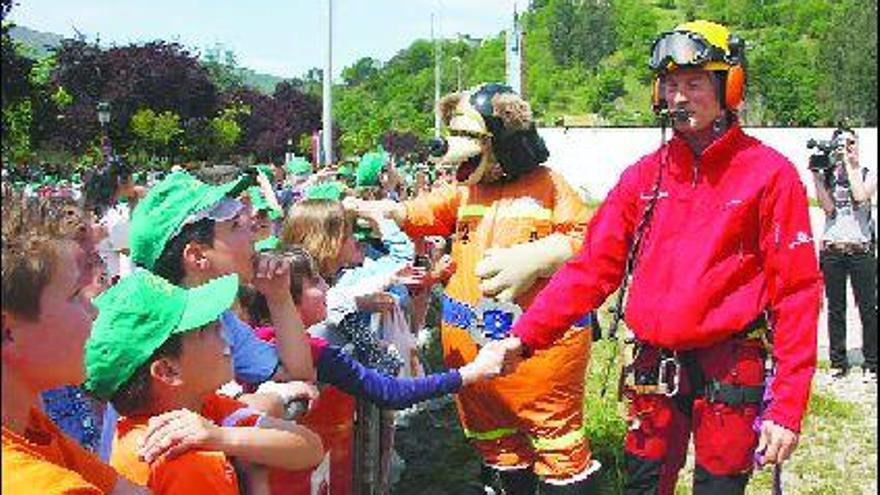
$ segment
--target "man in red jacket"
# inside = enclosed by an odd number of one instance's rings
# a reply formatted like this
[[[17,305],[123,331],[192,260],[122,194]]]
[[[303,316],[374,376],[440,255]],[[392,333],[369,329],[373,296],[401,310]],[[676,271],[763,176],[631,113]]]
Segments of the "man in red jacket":
[[[598,307],[622,283],[632,245],[636,246],[625,320],[635,341],[635,357],[627,373],[630,427],[626,438],[627,494],[672,493],[693,433],[696,455],[694,494],[743,494],[757,455],[765,464],[786,461],[796,446],[816,364],[817,323],[821,297],[821,281],[809,223],[806,192],[793,165],[784,156],[741,131],[736,112],[744,91],[743,42],[716,23],[694,20],[660,36],[654,45],[650,64],[655,73],[654,108],[674,117],[674,138],[627,169],[591,221],[581,251],[561,268],[514,326],[513,336],[496,344],[506,348],[512,363],[556,340],[580,316]],[[761,412],[765,378],[763,336],[771,336],[776,375],[769,387],[774,400]]]

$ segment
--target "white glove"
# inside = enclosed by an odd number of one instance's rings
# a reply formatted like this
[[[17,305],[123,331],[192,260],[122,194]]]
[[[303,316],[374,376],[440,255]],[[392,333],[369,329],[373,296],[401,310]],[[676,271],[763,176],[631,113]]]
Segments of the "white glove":
[[[476,265],[475,274],[481,279],[480,288],[483,294],[504,302],[511,302],[532,287],[536,279],[550,277],[573,253],[569,240],[564,234],[554,234],[537,241],[517,244],[508,248],[487,249],[482,261]]]

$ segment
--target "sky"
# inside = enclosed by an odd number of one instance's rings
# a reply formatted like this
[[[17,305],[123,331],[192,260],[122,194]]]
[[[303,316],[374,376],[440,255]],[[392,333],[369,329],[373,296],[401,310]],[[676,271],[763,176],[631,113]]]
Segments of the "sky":
[[[71,2],[60,0],[19,0],[7,19],[28,28],[73,37],[77,31],[86,35],[90,42],[99,36],[101,45],[122,45],[159,39],[178,42],[187,47],[204,53],[206,48],[219,44],[235,53],[239,65],[259,72],[284,77],[301,77],[312,67],[323,67],[326,56],[326,0],[200,0],[78,0]],[[342,69],[362,57],[369,56],[385,62],[415,40],[431,38],[431,14],[435,13],[435,33],[452,39],[459,33],[481,38],[497,34],[510,24],[514,7],[524,10],[528,0],[333,0],[333,75],[337,79]]]

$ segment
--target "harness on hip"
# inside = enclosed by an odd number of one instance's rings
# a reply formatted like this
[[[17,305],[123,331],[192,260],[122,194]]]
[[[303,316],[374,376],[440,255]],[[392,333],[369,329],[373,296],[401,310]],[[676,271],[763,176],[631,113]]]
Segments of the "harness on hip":
[[[618,396],[632,400],[636,395],[649,394],[658,394],[673,398],[682,394],[694,397],[704,397],[709,401],[735,406],[746,404],[761,404],[764,397],[765,386],[752,386],[724,383],[716,379],[706,377],[697,361],[694,351],[677,351],[654,347],[633,339],[633,351],[631,359],[625,360],[619,383]],[[742,331],[731,338],[735,340],[761,340],[764,345],[765,363],[769,352],[768,326],[766,318],[762,315],[751,323]],[[649,355],[643,357],[642,353],[657,353],[656,360]],[[682,372],[686,373],[687,387],[683,388],[683,377]]]

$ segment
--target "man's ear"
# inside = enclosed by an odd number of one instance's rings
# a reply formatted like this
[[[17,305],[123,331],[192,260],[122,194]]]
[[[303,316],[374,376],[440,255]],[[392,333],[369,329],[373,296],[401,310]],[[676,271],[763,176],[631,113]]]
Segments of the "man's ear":
[[[169,358],[161,358],[152,362],[150,366],[150,375],[157,380],[169,386],[179,386],[183,384],[183,380],[179,364],[178,362]]]
[[[210,261],[206,255],[204,246],[196,242],[187,243],[182,252],[182,264],[186,272],[195,271],[204,271],[210,268]]]

